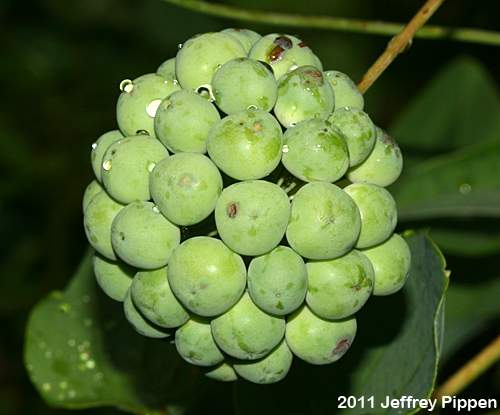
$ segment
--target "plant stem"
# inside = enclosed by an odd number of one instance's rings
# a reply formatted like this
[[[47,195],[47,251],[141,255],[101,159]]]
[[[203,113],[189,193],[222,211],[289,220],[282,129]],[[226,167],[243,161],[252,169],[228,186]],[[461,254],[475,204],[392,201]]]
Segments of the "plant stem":
[[[440,398],[443,396],[454,396],[458,394],[483,373],[500,359],[500,335],[478,354],[468,362],[446,381],[435,391],[434,396],[436,398]]]
[[[445,0],[427,0],[425,3],[399,34],[393,37],[389,42],[385,50],[367,71],[358,85],[361,92],[365,93],[370,87],[394,60],[401,53],[410,45],[415,34],[428,20],[442,4]]]
[[[168,3],[199,12],[214,16],[254,23],[291,27],[301,27],[309,29],[317,29],[332,30],[355,33],[382,35],[396,35],[405,27],[398,23],[387,22],[314,15],[307,16],[242,8],[198,0],[162,0]],[[432,39],[447,39],[462,42],[475,43],[500,46],[500,32],[461,27],[450,27],[430,25],[419,30],[414,37]]]

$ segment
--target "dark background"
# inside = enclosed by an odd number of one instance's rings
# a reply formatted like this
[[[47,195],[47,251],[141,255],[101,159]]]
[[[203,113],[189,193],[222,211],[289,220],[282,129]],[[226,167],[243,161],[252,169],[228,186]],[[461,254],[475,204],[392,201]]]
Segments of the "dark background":
[[[325,69],[336,69],[349,73],[356,81],[383,50],[388,39],[378,36],[253,25],[201,15],[175,7],[158,0],[81,0],[77,2],[58,0],[25,1],[1,0],[0,6],[0,284],[0,414],[42,414],[55,412],[43,403],[29,382],[22,364],[23,333],[30,308],[47,293],[65,287],[87,245],[82,227],[81,198],[84,188],[92,179],[89,157],[91,143],[102,133],[116,127],[114,110],[120,81],[154,71],[161,62],[175,55],[178,44],[197,33],[232,27],[247,27],[263,33],[281,31],[297,34],[309,44],[322,60]],[[444,40],[421,40],[417,39],[407,53],[399,57],[366,95],[366,109],[381,127],[388,127],[421,89],[444,64],[457,57],[467,55],[479,60],[500,87],[500,47],[460,43]],[[338,16],[406,22],[421,5],[422,1],[378,0],[297,1],[253,0],[250,7],[288,12],[326,14]],[[492,1],[448,1],[431,21],[436,24],[499,30],[500,3]],[[499,275],[500,255],[495,253],[473,258],[463,258],[447,253],[448,267],[453,270],[452,284],[473,284]],[[498,318],[487,324],[457,353],[443,363],[438,380],[444,379],[495,336],[498,330]],[[492,368],[465,392],[464,396],[491,397],[500,390],[499,368]],[[228,4],[249,5],[244,0],[231,0]],[[110,413],[110,410],[90,410],[85,413]],[[477,222],[477,226],[493,226],[484,222]],[[498,229],[498,220],[491,229]],[[460,95],[460,84],[455,92]]]

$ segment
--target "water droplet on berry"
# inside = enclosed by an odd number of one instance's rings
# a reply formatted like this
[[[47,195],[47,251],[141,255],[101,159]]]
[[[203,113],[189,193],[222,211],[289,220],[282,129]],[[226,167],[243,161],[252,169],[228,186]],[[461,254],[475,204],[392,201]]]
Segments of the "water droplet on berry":
[[[182,49],[183,45],[182,43],[179,43],[177,46],[179,50]]]
[[[288,153],[289,149],[288,145],[286,143],[284,146],[283,144],[282,151],[284,153]]]
[[[146,111],[148,115],[152,118],[154,118],[156,114],[158,108],[161,102],[160,98],[155,100],[151,101],[146,108]]]
[[[160,213],[160,212],[159,208],[155,205],[152,207],[152,211],[156,213]]]
[[[148,172],[151,173],[154,168],[155,168],[156,164],[155,162],[151,161],[148,162],[146,167]]]
[[[91,147],[93,151],[94,150],[97,148],[97,143],[94,142]]]
[[[110,171],[112,167],[112,161],[108,159],[103,162],[102,167],[105,171]]]
[[[127,93],[131,93],[134,87],[133,81],[129,79],[122,80],[119,87],[122,92]]]

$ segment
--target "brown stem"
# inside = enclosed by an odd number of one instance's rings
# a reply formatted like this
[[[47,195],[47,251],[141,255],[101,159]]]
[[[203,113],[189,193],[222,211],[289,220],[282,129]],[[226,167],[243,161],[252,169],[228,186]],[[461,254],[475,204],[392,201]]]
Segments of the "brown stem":
[[[427,0],[426,2],[399,34],[393,37],[389,42],[385,50],[368,70],[363,77],[358,86],[361,92],[365,93],[370,87],[396,58],[399,54],[403,52],[412,41],[415,34],[428,20],[442,4],[445,0]]]

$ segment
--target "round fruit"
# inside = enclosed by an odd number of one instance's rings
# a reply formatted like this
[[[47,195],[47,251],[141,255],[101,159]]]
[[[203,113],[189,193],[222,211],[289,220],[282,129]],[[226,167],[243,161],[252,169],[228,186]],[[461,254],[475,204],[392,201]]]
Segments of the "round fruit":
[[[120,261],[111,261],[97,254],[93,258],[93,270],[98,284],[105,294],[112,299],[118,301],[124,301],[127,293],[132,283],[135,272],[135,270],[126,264]]]
[[[131,292],[132,298],[134,303],[143,316],[158,326],[168,328],[173,328],[178,327],[185,323],[189,319],[189,315],[173,294],[170,288],[167,276],[167,267],[154,270],[137,272],[132,283]]]
[[[150,199],[149,184],[149,176],[155,165],[164,158],[168,157],[168,153],[164,146],[157,140],[147,136],[135,136],[125,138],[112,144],[105,153],[102,165],[102,177],[104,186],[111,197],[122,203],[126,204],[137,200],[141,200],[145,201]]]
[[[183,44],[177,54],[176,59],[176,72],[177,78],[183,88],[195,90],[202,86],[209,85],[216,70],[223,64],[232,59],[246,56],[245,50],[242,44],[236,39],[232,35],[220,32],[215,32],[194,36]]]
[[[278,96],[274,110],[276,117],[284,127],[289,127],[294,125],[301,121],[315,117],[326,118],[330,115],[334,108],[335,100],[333,91],[329,83],[325,81],[322,71],[312,66],[301,66],[287,73],[279,79],[278,88]]]
[[[193,317],[177,330],[175,336],[175,344],[178,352],[184,360],[194,365],[201,366],[212,366],[223,362],[224,357],[212,338],[210,322],[205,320]]]
[[[112,224],[111,233],[112,246],[118,256],[130,265],[144,269],[153,269],[166,266],[173,251],[180,242],[180,230],[163,216],[152,202],[134,202],[125,207],[116,216]]]
[[[279,246],[267,254],[253,259],[250,264],[248,270],[248,291],[254,303],[266,312],[277,315],[285,315],[294,311],[303,303],[307,289],[307,272],[305,264],[302,258],[290,248],[283,246]]]
[[[158,75],[167,80],[176,80],[175,67],[175,58],[170,58],[162,63],[158,68],[156,72]]]
[[[215,219],[218,232],[221,238],[228,247],[237,252],[244,255],[261,255],[276,247],[284,236],[290,214],[290,203],[287,195],[278,185],[265,181],[257,180],[236,183],[223,190],[215,208]]]
[[[242,44],[244,48],[246,53],[248,54],[253,45],[263,37],[259,34],[249,29],[233,28],[223,29],[222,32],[231,36],[238,40]]]
[[[112,130],[102,135],[92,144],[91,157],[91,163],[93,171],[97,181],[101,182],[101,173],[102,165],[104,154],[109,146],[117,141],[121,140],[125,136],[118,130]]]
[[[281,157],[282,137],[281,127],[274,117],[265,111],[257,109],[251,109],[228,115],[212,127],[209,136],[207,146],[210,157],[221,170],[232,178],[239,180],[246,180],[263,178],[269,174],[278,166]]]
[[[350,347],[355,337],[357,325],[355,318],[339,321],[331,321],[320,318],[310,311],[307,306],[304,306],[295,312],[288,320],[286,327],[286,341],[289,347],[296,356],[309,363],[317,365],[328,364],[336,361],[342,357]]]
[[[206,372],[205,376],[214,380],[225,382],[236,381],[238,377],[236,373],[232,367],[228,363],[223,362],[223,363],[213,369]]]
[[[107,192],[100,192],[92,198],[84,213],[84,227],[87,238],[90,244],[95,250],[108,259],[115,260],[117,259],[111,243],[111,229],[113,221],[118,212],[122,210],[124,206],[118,203],[108,196]]]
[[[170,259],[168,276],[170,285],[174,293],[184,306],[194,313],[203,316],[216,316],[226,311],[237,302],[244,290],[246,283],[246,269],[241,257],[230,250],[219,240],[208,237],[201,236],[187,239],[176,249]]]
[[[348,108],[337,108],[328,119],[336,127],[340,130],[346,139],[350,157],[350,166],[356,166],[366,159],[374,147],[376,134],[375,126],[367,114],[360,109]]]
[[[360,215],[355,203],[342,189],[330,183],[314,182],[303,186],[293,197],[291,208],[291,215],[286,234],[290,246],[302,256],[311,259],[332,259],[347,253],[354,245],[359,235],[361,224]]]
[[[352,250],[347,254],[337,259],[322,261],[312,261],[307,264],[308,286],[307,303],[311,310],[320,317],[327,319],[340,319],[350,316],[356,312],[366,303],[372,292],[374,281],[374,271],[371,263],[364,254],[356,250]]]
[[[400,176],[403,166],[403,160],[400,149],[396,142],[392,140],[386,132],[379,128],[376,128],[377,131],[375,145],[372,151],[369,155],[367,159],[357,166],[348,170],[347,177],[350,181],[355,183],[359,182],[370,183],[384,187],[388,186],[396,181]]]
[[[100,184],[95,180],[93,180],[86,188],[84,194],[82,202],[82,210],[84,213],[86,209],[93,197],[104,190]]]
[[[281,317],[273,316],[266,313],[259,309],[252,301],[246,292],[238,302],[228,311],[211,321],[212,333],[216,343],[223,351],[231,356],[239,359],[250,360],[258,359],[270,353],[272,350],[283,338],[285,330],[285,320]]]
[[[180,152],[206,153],[206,143],[210,129],[216,122],[220,120],[220,116],[215,106],[205,98],[193,91],[189,90],[182,90],[173,93],[163,100],[158,108],[154,123],[156,135],[161,142],[171,151],[175,153]]]
[[[153,199],[162,213],[172,222],[179,225],[192,225],[200,222],[212,213],[222,190],[222,178],[215,164],[207,157],[201,154],[191,153],[179,153],[165,159],[156,165],[150,176],[150,191]]]
[[[344,188],[344,190],[355,202],[359,210],[361,218],[361,229],[359,238],[356,244],[356,248],[367,248],[380,243],[387,239],[393,232],[397,223],[397,210],[395,201],[389,192],[385,189],[375,185],[364,183],[355,183]]]
[[[293,356],[284,339],[271,353],[260,360],[256,361],[241,361],[232,365],[237,374],[243,378],[254,383],[261,384],[268,384],[275,383],[286,377],[292,364]]]
[[[405,240],[397,234],[393,234],[386,242],[374,247],[362,251],[368,257],[372,264],[375,272],[375,281],[373,294],[379,296],[383,296],[392,294],[398,291],[404,286],[409,274],[411,263],[411,253]]]
[[[321,181],[334,182],[341,178],[347,170],[349,166],[349,155],[345,139],[338,129],[332,126],[328,121],[320,119],[310,119],[301,122],[286,131],[284,135],[284,143],[282,161],[287,170],[295,176],[304,181],[310,182],[315,181]]]
[[[334,92],[335,98],[335,104],[336,108],[343,108],[348,107],[363,110],[364,106],[364,100],[363,96],[355,84],[348,75],[338,71],[332,70],[324,72],[324,75],[330,84]]]
[[[158,107],[161,101],[173,92],[180,89],[178,83],[171,79],[166,79],[156,74],[146,74],[132,81],[128,80],[123,80],[120,86],[122,91],[117,102],[117,120],[119,128],[125,136],[133,136],[143,131],[153,137],[155,136],[154,126],[153,122]]]

